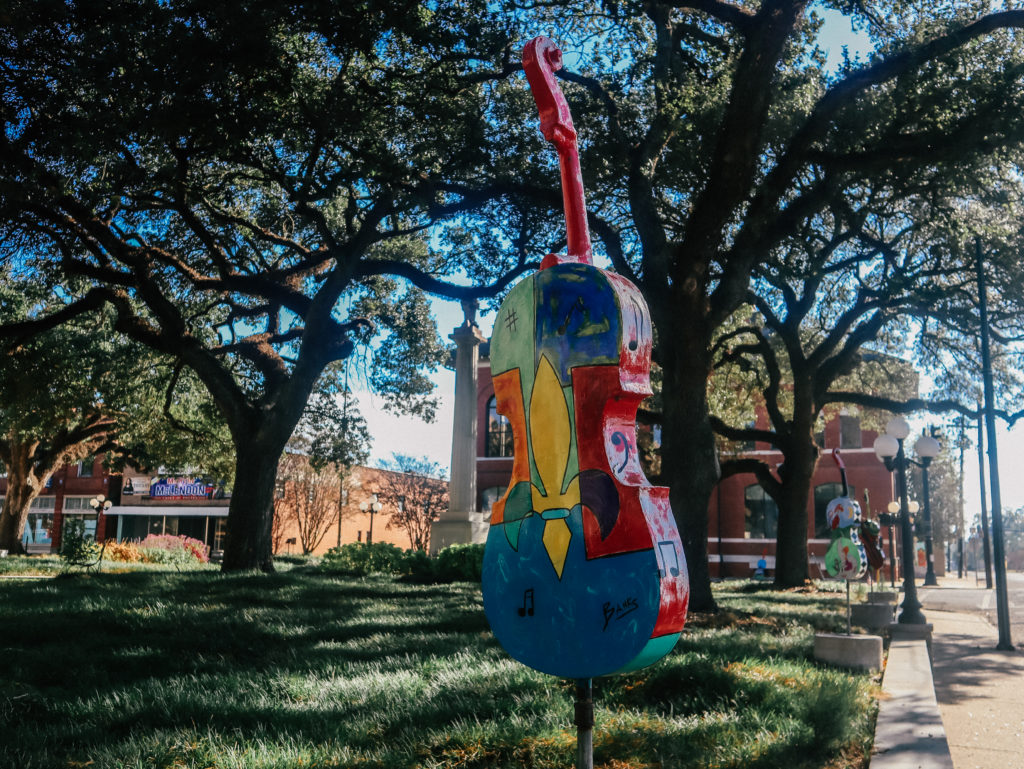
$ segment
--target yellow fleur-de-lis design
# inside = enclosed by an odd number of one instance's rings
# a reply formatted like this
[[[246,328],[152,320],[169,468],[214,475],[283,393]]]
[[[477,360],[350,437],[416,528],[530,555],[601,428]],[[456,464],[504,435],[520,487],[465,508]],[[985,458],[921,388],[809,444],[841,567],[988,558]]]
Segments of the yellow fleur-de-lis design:
[[[534,463],[543,488],[532,485],[532,507],[545,521],[542,541],[557,575],[561,578],[571,537],[571,533],[566,520],[571,510],[580,503],[579,480],[575,473],[563,492],[571,455],[572,421],[567,402],[556,372],[546,356],[540,356],[530,404],[530,431]]]

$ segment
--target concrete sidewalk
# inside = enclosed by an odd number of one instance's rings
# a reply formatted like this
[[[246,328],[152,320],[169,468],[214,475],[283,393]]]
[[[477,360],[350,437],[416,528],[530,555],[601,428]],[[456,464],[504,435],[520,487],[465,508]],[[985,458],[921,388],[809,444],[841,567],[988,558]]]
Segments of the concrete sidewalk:
[[[998,632],[981,615],[926,609],[927,620],[933,624],[932,669],[935,691],[955,769],[1024,769],[1024,655],[1019,651],[1010,652],[996,651]],[[957,584],[941,585],[955,590]]]
[[[914,640],[914,633],[894,633],[883,680],[883,690],[870,765],[872,769],[1024,769],[1024,646],[1013,652],[996,651],[998,636],[990,610],[992,591],[980,589],[975,579],[960,579],[941,576],[937,587],[919,589],[927,621],[933,628],[930,660],[924,640]],[[1024,634],[1018,634],[1017,643],[1021,644]]]

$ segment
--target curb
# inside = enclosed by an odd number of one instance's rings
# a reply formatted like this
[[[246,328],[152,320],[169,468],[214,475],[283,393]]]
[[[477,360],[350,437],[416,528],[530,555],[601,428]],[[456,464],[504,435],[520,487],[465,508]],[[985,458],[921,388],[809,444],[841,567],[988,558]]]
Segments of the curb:
[[[953,769],[953,764],[943,724],[935,695],[930,660],[926,643],[923,639],[893,639],[890,644],[888,660],[882,684],[883,693],[877,718],[874,744],[869,763],[870,769]]]

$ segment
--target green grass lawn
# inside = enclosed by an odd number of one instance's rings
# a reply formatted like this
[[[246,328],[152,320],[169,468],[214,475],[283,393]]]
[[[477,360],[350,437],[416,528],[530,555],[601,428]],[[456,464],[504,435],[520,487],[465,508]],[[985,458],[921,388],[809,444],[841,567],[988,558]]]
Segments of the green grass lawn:
[[[326,576],[301,566],[273,575],[222,575],[214,571],[106,573],[27,581],[0,580],[0,767],[62,767],[572,767],[575,753],[571,683],[534,673],[508,658],[489,633],[477,585],[408,585],[381,578],[354,579]],[[725,612],[692,616],[678,649],[666,660],[639,673],[595,681],[595,765],[608,768],[687,767],[785,768],[863,766],[875,712],[873,679],[816,666],[810,659],[814,630],[843,627],[839,594],[756,592],[740,583],[718,590]]]

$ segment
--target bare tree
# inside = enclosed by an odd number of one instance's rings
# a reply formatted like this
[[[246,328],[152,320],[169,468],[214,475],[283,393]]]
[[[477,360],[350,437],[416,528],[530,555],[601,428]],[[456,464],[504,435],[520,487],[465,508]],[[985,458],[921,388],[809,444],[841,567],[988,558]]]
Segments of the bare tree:
[[[278,472],[282,494],[275,501],[275,521],[279,519],[284,523],[293,522],[298,532],[298,538],[303,554],[309,554],[322,542],[328,530],[337,518],[340,478],[336,469],[332,467],[317,470],[311,465],[308,457],[300,454],[285,454],[279,465]]]
[[[443,469],[436,463],[430,461],[425,457],[418,458],[395,453],[378,477],[378,497],[388,514],[387,529],[403,529],[409,537],[411,549],[426,551],[429,547],[431,525],[448,506],[448,487]]]

